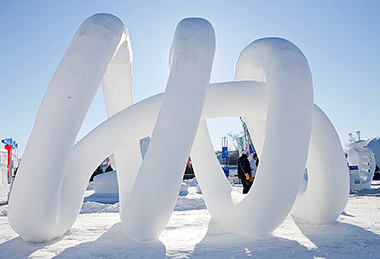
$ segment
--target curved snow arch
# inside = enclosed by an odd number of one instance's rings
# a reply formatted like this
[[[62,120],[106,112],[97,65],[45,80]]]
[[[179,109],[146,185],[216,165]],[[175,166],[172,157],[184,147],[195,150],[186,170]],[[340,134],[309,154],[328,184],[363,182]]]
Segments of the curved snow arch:
[[[349,186],[349,175],[339,138],[334,127],[328,118],[318,106],[314,105],[313,114],[312,132],[311,136],[307,162],[308,176],[309,181],[306,190],[300,190],[297,196],[297,199],[292,210],[292,214],[309,222],[318,224],[332,222],[336,220],[345,207],[348,200]],[[273,70],[259,63],[258,60],[266,59],[266,52],[261,45],[263,42],[256,41],[247,46],[240,54],[235,65],[235,80],[253,80],[262,81],[266,77],[269,89],[270,74]],[[296,48],[295,50],[299,54],[292,52],[292,46],[288,44],[281,44],[279,38],[265,39],[273,41],[280,45],[273,44],[273,49],[279,49],[284,57],[284,61],[282,69],[285,73],[289,73],[289,66],[296,67],[294,77],[300,79],[305,76],[308,77],[310,73],[302,72],[302,67],[308,67],[307,62],[301,51]],[[251,117],[248,117],[248,124],[255,133],[254,138],[258,150],[262,150],[262,141],[265,129],[262,125],[250,124]],[[281,82],[281,84],[292,84],[291,80],[290,82]],[[271,62],[268,66],[274,66]],[[294,116],[298,116],[295,110]],[[275,78],[279,80],[280,76]],[[295,58],[291,57],[296,54]]]
[[[74,146],[70,156],[70,160],[73,166],[72,170],[68,170],[65,175],[66,179],[76,178],[76,182],[69,182],[63,185],[61,197],[70,202],[71,206],[75,206],[75,212],[67,210],[67,214],[62,218],[66,219],[68,228],[74,223],[81,206],[89,177],[92,171],[105,156],[125,147],[129,149],[130,155],[139,154],[132,157],[136,160],[129,159],[131,164],[128,173],[128,177],[120,178],[121,174],[118,171],[118,176],[120,203],[120,212],[123,225],[131,221],[131,215],[135,214],[139,218],[134,225],[145,224],[148,219],[141,221],[141,214],[134,211],[126,212],[127,203],[130,199],[151,204],[152,189],[159,193],[160,201],[154,201],[158,203],[162,202],[167,203],[173,202],[158,214],[157,211],[152,212],[155,217],[148,216],[153,220],[162,220],[164,223],[157,224],[152,233],[147,232],[143,237],[136,236],[134,230],[125,229],[126,234],[130,237],[138,239],[150,239],[157,238],[166,225],[168,219],[174,208],[182,179],[182,174],[186,161],[183,161],[181,168],[176,172],[169,174],[163,184],[168,186],[174,190],[171,194],[160,188],[155,190],[158,179],[166,176],[161,173],[151,172],[150,177],[158,176],[156,180],[147,184],[144,178],[144,191],[149,190],[150,195],[142,195],[138,198],[131,198],[137,185],[135,180],[140,174],[139,169],[142,162],[138,145],[140,139],[145,137],[152,134],[165,93],[161,93],[141,101],[123,110],[99,125]],[[265,120],[265,110],[260,111],[260,106],[266,99],[266,88],[263,82],[246,82],[230,82],[211,84],[207,87],[207,93],[202,115],[202,119],[214,117],[231,116],[238,116],[245,105],[240,101],[242,96],[250,96],[248,108],[257,111],[257,119]],[[222,101],[228,101],[223,107],[219,106]],[[180,179],[173,179],[179,174]],[[107,136],[118,136],[113,138],[107,138]],[[171,164],[172,159],[166,161]],[[165,152],[169,152],[165,147]],[[100,145],[102,149],[97,148]]]
[[[260,152],[260,162],[254,186],[243,200],[239,201],[232,196],[227,185],[223,188],[224,195],[214,195],[220,193],[216,190],[222,183],[215,185],[209,178],[198,172],[197,177],[206,201],[207,207],[214,219],[221,225],[237,233],[251,235],[271,232],[281,224],[289,213],[292,207],[298,192],[306,162],[312,125],[313,105],[312,83],[310,70],[306,59],[301,51],[294,45],[288,41],[278,38],[268,38],[255,41],[246,47],[240,55],[235,68],[239,74],[241,67],[245,68],[249,65],[258,72],[256,78],[260,73],[266,76],[268,101],[265,129],[265,138]],[[195,170],[202,166],[202,172],[209,171],[216,171],[217,163],[197,162],[207,156],[203,151],[210,151],[210,144],[205,123],[199,127],[198,136],[201,140],[194,143],[192,159]],[[242,113],[246,119],[249,127],[254,118],[254,112],[247,113],[244,109]],[[230,220],[240,218],[238,222]],[[264,135],[262,131],[258,135]]]
[[[236,204],[242,200],[243,195],[238,195],[232,191],[232,187],[227,180],[214,154],[211,142],[203,120],[210,118],[228,116],[250,115],[241,112],[245,110],[254,111],[254,122],[260,122],[266,119],[267,99],[266,83],[250,81],[236,81],[213,84],[209,85],[202,115],[202,120],[191,154],[196,173],[208,208],[214,218],[218,218],[218,214],[229,215],[229,223],[217,221],[223,226],[229,228],[231,212]],[[340,159],[343,153],[335,130],[328,118],[318,107],[314,104],[313,127],[310,150],[308,158],[309,180],[308,190],[321,188],[325,191],[314,193],[319,197],[313,201],[306,201],[309,205],[302,207],[307,217],[298,216],[313,223],[324,223],[328,221],[311,221],[307,215],[326,215],[332,222],[336,219],[344,208],[348,195],[344,183],[347,179],[345,162]],[[73,177],[82,171],[89,172],[95,166],[101,158],[125,146],[132,147],[142,138],[151,134],[163,96],[162,93],[139,102],[117,114],[100,125],[91,132],[74,147],[70,158],[75,166],[75,171],[69,171],[68,177]],[[71,201],[77,203],[78,211],[80,207],[89,175],[82,174],[81,178],[76,182],[79,186],[82,181],[82,187],[76,187],[68,184],[63,190],[63,196],[69,195],[72,190],[77,190],[77,194],[72,196]],[[132,170],[128,172],[129,178],[125,181],[119,180],[119,186],[123,186],[125,195],[124,199],[129,199],[137,172]],[[309,167],[310,162],[315,154],[318,159],[320,147],[327,152],[323,153],[324,159],[314,164],[314,168]],[[122,210],[124,206],[121,202],[122,221],[128,221],[128,214],[123,214]],[[88,164],[81,163],[87,157],[92,157]],[[141,155],[138,160],[134,161],[138,168],[141,161]],[[117,138],[107,139],[108,135],[121,136]],[[331,141],[326,141],[331,135],[336,137]],[[262,195],[258,193],[258,199],[263,199]],[[95,148],[100,144],[104,149]],[[138,125],[138,127],[130,127],[130,125]],[[92,150],[91,154],[86,150]],[[315,206],[317,202],[320,206]]]
[[[109,116],[131,104],[131,59],[129,37],[124,23],[116,17],[108,14],[97,14],[86,19],[77,31],[67,51],[61,61],[51,81],[40,106],[32,132],[24,153],[23,160],[13,187],[8,210],[8,219],[12,228],[26,240],[35,241],[42,241],[51,239],[63,234],[68,230],[60,228],[61,222],[60,191],[64,178],[64,171],[69,165],[68,158],[79,130],[90,105],[103,78],[107,112]],[[118,80],[111,79],[121,71],[125,71]],[[122,100],[115,107],[112,103],[120,99]],[[27,213],[31,217],[24,217]]]

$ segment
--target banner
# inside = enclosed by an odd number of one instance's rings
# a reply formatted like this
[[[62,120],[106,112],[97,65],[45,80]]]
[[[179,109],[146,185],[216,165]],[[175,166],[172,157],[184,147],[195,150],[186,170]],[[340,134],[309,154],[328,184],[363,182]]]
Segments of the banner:
[[[7,167],[7,178],[9,182],[10,179],[10,169],[9,171],[10,167],[11,155],[12,146],[10,145],[5,145],[5,150],[6,148],[8,156]]]

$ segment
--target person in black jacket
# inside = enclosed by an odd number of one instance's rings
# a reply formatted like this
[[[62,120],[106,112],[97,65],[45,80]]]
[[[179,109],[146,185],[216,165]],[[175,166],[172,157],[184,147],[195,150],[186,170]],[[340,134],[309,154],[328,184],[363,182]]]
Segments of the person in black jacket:
[[[238,160],[238,176],[240,179],[243,186],[243,194],[247,194],[249,190],[252,185],[251,176],[251,169],[250,164],[248,159],[249,153],[249,151],[247,150],[243,150],[241,155]]]

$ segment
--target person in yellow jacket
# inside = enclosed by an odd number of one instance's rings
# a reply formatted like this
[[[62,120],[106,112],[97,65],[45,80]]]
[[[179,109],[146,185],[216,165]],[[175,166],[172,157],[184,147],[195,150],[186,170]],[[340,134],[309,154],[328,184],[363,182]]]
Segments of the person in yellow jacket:
[[[241,155],[238,160],[238,176],[243,186],[243,194],[247,194],[252,185],[251,177],[252,177],[250,164],[248,159],[249,153],[249,151],[247,150],[243,150]]]

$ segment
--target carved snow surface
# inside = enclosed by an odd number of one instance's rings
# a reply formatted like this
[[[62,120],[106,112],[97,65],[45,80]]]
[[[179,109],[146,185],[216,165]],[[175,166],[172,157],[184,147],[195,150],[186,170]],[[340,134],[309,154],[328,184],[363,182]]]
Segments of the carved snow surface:
[[[242,51],[235,65],[235,81],[215,84],[209,84],[215,49],[215,36],[213,26],[203,18],[188,18],[181,21],[176,28],[169,58],[170,72],[165,92],[133,104],[132,95],[132,58],[130,41],[125,25],[117,17],[107,14],[97,14],[89,18],[80,26],[53,77],[42,102],[14,184],[8,209],[9,224],[24,240],[38,242],[50,240],[65,234],[75,222],[81,207],[89,178],[100,161],[114,153],[119,188],[120,216],[125,235],[136,240],[156,240],[169,221],[177,200],[187,159],[191,155],[194,169],[208,210],[217,223],[227,229],[243,235],[255,235],[273,232],[285,219],[290,212],[295,216],[314,223],[334,222],[347,204],[349,187],[348,174],[342,149],[334,127],[323,112],[313,104],[312,76],[306,58],[294,44],[281,38],[267,38],[254,41]],[[246,196],[234,192],[217,161],[210,141],[205,119],[224,116],[243,116],[250,130],[255,133],[253,137],[260,159],[260,163],[254,185]],[[102,80],[108,118],[75,145],[73,145],[87,111]],[[143,161],[141,157],[139,140],[151,136]],[[306,189],[300,189],[304,168],[308,167],[309,179]]]

